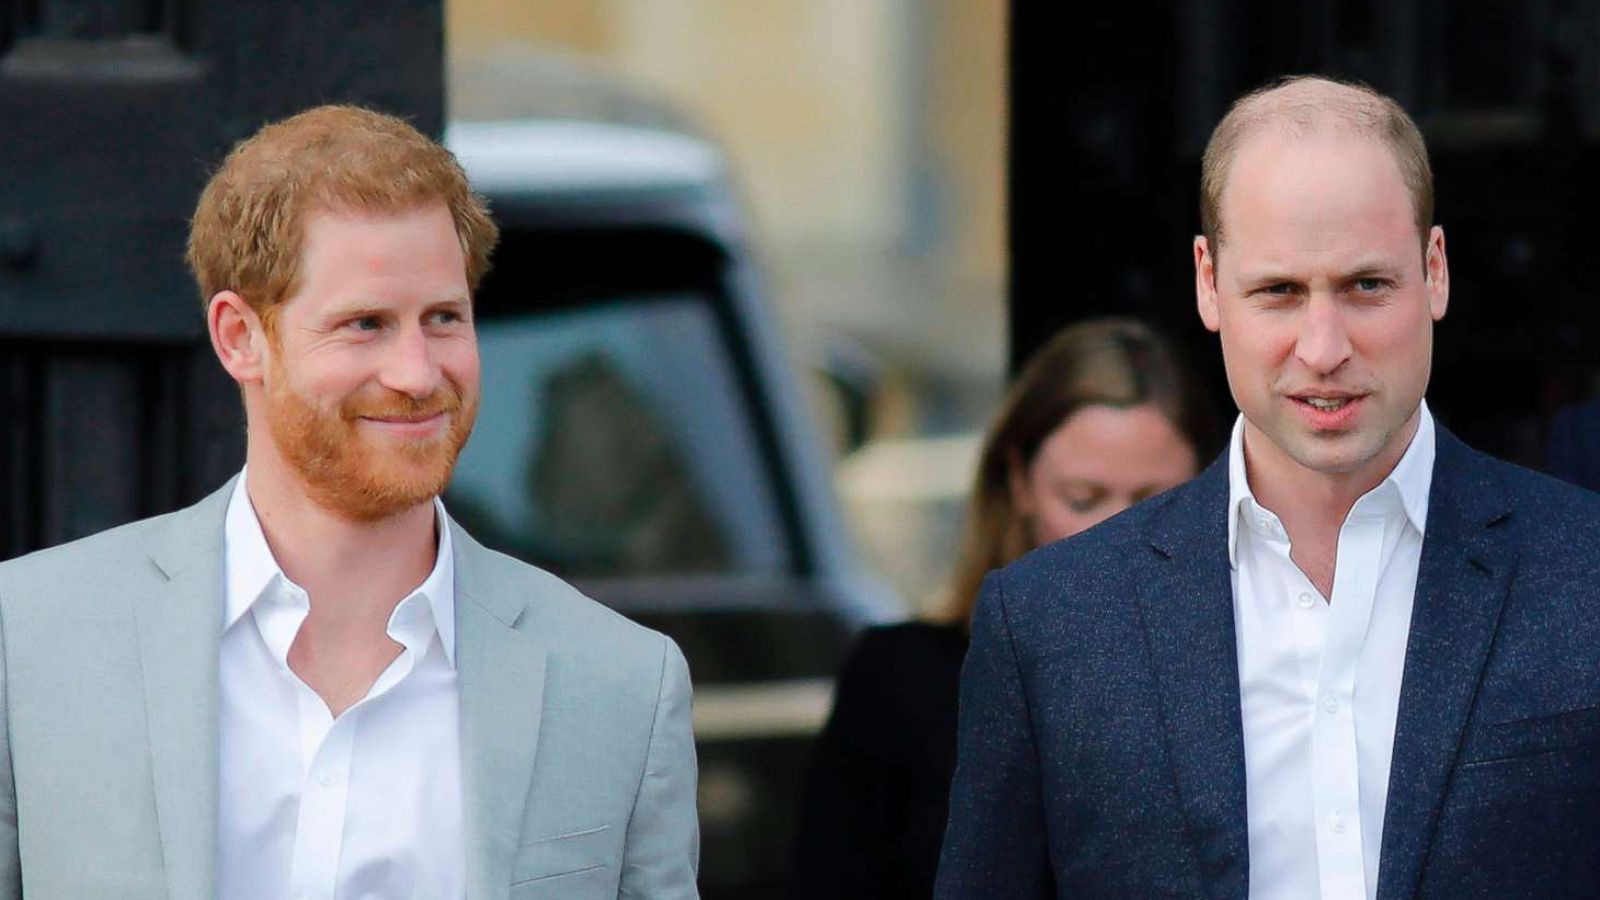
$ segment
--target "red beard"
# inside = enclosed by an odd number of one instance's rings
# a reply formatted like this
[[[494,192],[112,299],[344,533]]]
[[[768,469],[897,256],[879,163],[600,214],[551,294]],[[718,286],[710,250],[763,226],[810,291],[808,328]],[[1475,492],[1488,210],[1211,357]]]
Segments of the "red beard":
[[[373,521],[395,515],[438,496],[446,487],[460,452],[470,434],[478,404],[476,390],[469,394],[449,380],[431,396],[420,399],[386,390],[377,398],[352,395],[335,411],[322,410],[298,395],[279,371],[271,374],[266,395],[269,430],[280,452],[298,474],[312,499],[326,509],[354,521]],[[367,417],[425,417],[441,413],[447,417],[447,424],[438,434],[423,440],[378,440],[363,434],[358,420]]]

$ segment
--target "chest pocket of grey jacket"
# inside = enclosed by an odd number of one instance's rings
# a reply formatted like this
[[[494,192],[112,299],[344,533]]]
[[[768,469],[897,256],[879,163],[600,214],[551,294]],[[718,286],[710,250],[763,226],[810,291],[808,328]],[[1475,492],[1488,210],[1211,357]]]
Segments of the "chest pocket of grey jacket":
[[[608,824],[596,827],[537,839],[524,843],[519,850],[512,871],[512,885],[516,886],[606,869],[613,865],[613,847]]]

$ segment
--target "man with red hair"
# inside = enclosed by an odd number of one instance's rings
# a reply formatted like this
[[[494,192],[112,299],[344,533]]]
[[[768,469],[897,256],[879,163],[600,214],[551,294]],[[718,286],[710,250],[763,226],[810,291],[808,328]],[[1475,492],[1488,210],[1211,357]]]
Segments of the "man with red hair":
[[[438,498],[474,423],[480,378],[472,298],[498,234],[451,154],[397,118],[334,105],[270,125],[235,148],[207,186],[193,218],[189,250],[214,351],[242,394],[248,428],[246,470],[199,505],[0,566],[4,741],[0,741],[0,896],[257,900],[367,898],[694,897],[698,842],[688,671],[674,643],[605,609],[548,574],[483,548],[451,521]]]

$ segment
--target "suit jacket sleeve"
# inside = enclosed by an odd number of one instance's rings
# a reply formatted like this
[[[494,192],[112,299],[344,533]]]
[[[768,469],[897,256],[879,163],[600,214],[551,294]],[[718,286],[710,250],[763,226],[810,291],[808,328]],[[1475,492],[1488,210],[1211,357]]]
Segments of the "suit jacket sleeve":
[[[699,835],[696,802],[697,772],[691,712],[691,690],[687,663],[675,643],[666,640],[658,698],[645,765],[628,828],[623,856],[619,897],[646,900],[674,900],[698,897],[696,883],[699,849]]]
[[[961,677],[957,768],[950,800],[950,812],[935,890],[935,900],[979,900],[983,898],[1041,898],[1051,896],[1038,756],[1027,697],[1008,620],[1001,575],[991,572],[985,581],[972,623],[972,640]]]

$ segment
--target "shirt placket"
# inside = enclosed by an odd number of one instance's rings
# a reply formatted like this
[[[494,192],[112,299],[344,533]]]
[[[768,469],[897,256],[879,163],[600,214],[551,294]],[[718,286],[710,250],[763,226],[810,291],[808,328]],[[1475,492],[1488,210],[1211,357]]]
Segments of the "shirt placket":
[[[1365,900],[1368,896],[1362,845],[1357,740],[1353,702],[1359,656],[1371,616],[1383,530],[1382,519],[1353,514],[1340,531],[1335,579],[1318,678],[1317,708],[1312,727],[1312,769],[1315,794],[1319,881],[1321,900]]]
[[[300,799],[290,869],[290,896],[296,900],[335,900],[349,800],[349,781],[355,738],[363,709],[405,679],[415,664],[426,623],[417,619],[415,605],[426,601],[416,594],[396,609],[407,628],[391,629],[389,634],[406,648],[379,677],[367,695],[334,719],[324,700],[289,671],[286,662],[282,663],[296,690],[302,772]],[[285,592],[297,607],[306,605],[303,591],[290,585]]]
[[[303,774],[289,883],[294,900],[332,900],[335,896],[347,805],[350,764],[355,726],[361,712],[353,707],[337,720],[332,719],[324,702],[305,686],[298,685]]]
[[[1288,623],[1297,663],[1301,695],[1314,708],[1329,616],[1329,607],[1315,587],[1292,561],[1289,545],[1285,542],[1275,548],[1274,560],[1280,573],[1279,582],[1288,601],[1284,613]]]

